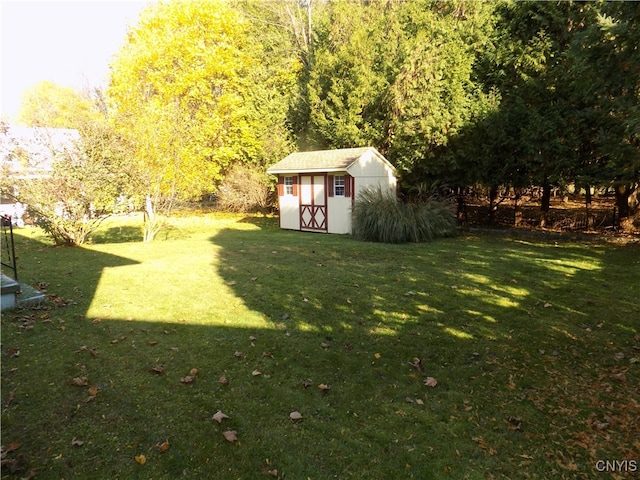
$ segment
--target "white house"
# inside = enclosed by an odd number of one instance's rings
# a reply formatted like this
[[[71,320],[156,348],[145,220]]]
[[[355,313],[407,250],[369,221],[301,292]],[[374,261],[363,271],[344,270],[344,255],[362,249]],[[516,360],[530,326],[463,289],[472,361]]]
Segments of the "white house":
[[[51,177],[54,162],[58,158],[64,158],[78,155],[79,131],[71,129],[36,127],[12,126],[5,123],[0,123],[0,172],[4,177],[25,180]],[[2,192],[0,200],[0,214],[10,216],[14,225],[22,226],[26,205],[14,201],[9,194],[15,194],[15,192]]]
[[[266,171],[278,177],[279,220],[282,229],[344,234],[352,233],[352,208],[357,194],[364,188],[378,186],[395,192],[397,182],[393,165],[373,147],[356,148],[292,153]]]

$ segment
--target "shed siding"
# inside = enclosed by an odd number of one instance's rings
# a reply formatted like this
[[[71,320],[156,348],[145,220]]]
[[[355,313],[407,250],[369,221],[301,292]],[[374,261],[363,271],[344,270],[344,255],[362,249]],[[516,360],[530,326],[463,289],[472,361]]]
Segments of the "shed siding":
[[[278,174],[279,180],[284,176],[294,176],[294,195],[286,195],[282,183],[278,189],[278,195],[280,210],[280,226],[285,229],[323,231],[328,233],[345,234],[352,234],[352,211],[355,198],[365,188],[379,186],[395,193],[397,184],[394,168],[374,148],[365,149],[344,149],[345,160],[333,156],[331,162],[326,161],[326,152],[309,152],[310,159],[320,156],[317,162],[312,162],[298,154],[292,154],[273,167],[270,173]],[[333,179],[335,175],[345,175],[344,195],[334,195]],[[311,211],[318,222],[311,224],[309,217]],[[357,159],[353,157],[354,153],[360,155]]]
[[[330,213],[328,217],[328,233],[343,234],[351,234],[351,215],[352,211],[351,206],[351,198],[342,196],[336,196],[328,198],[328,210]]]

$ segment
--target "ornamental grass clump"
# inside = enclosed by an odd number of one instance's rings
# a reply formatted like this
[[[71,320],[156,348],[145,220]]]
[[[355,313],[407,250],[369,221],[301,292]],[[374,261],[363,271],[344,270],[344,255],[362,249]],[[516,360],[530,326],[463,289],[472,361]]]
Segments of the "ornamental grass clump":
[[[440,237],[452,236],[456,231],[457,222],[451,206],[448,202],[433,196],[426,199],[409,202],[401,202],[393,193],[378,187],[362,190],[356,200],[353,212],[354,237],[361,240],[388,243],[425,242]]]

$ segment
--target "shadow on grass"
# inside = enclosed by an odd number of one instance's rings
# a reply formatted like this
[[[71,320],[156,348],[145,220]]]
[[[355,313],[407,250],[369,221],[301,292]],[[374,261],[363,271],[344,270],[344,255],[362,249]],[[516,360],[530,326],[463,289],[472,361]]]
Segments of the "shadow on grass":
[[[257,235],[251,231],[227,229],[216,235],[211,241],[222,248],[217,266],[218,272],[250,309],[263,313],[276,325],[317,335],[319,339],[329,335],[349,344],[351,336],[378,341],[387,337],[401,344],[407,337],[426,336],[425,353],[413,353],[431,356],[436,363],[440,356],[465,344],[473,350],[473,340],[499,340],[508,348],[514,335],[520,338],[516,348],[520,350],[523,338],[552,340],[567,322],[590,321],[591,314],[599,309],[584,297],[584,283],[599,291],[607,288],[607,276],[616,274],[608,271],[603,250],[569,243],[554,250],[554,240],[548,243],[482,238],[440,240],[429,244],[385,245],[358,242],[347,237],[277,230],[269,227]]]
[[[104,229],[101,229],[95,232],[91,236],[91,240],[94,244],[117,243],[139,242],[143,240],[142,231],[141,226],[115,226]]]
[[[610,459],[634,451],[632,430],[622,430],[622,422],[601,434],[587,425],[591,414],[609,415],[606,405],[637,399],[636,378],[610,385],[611,391],[593,389],[615,367],[614,351],[632,357],[633,335],[638,332],[637,284],[640,280],[640,250],[591,246],[471,237],[412,245],[385,245],[356,242],[348,237],[284,231],[274,228],[273,220],[246,219],[261,230],[225,229],[211,238],[211,255],[201,262],[203,270],[211,269],[232,292],[231,298],[259,315],[255,328],[239,328],[232,315],[240,308],[219,304],[230,315],[228,324],[196,325],[175,317],[171,322],[87,318],[87,311],[105,267],[136,264],[132,259],[81,249],[54,249],[22,238],[20,252],[30,275],[78,298],[77,305],[28,318],[3,319],[3,344],[21,352],[3,362],[3,436],[22,445],[11,457],[23,456],[24,474],[33,466],[42,478],[261,478],[274,469],[285,478],[484,478],[490,475],[517,479],[524,459],[533,478],[557,478],[557,461],[579,460],[579,474],[594,474],[590,457],[571,444],[572,435],[586,432],[603,440],[595,451]],[[221,436],[226,429],[237,431],[240,442],[231,444]],[[422,382],[427,375],[438,379],[438,388],[428,390]],[[210,419],[218,409],[232,417],[219,424]],[[296,409],[304,415],[302,422],[291,422],[288,414]],[[69,385],[71,378],[88,378],[85,388]],[[39,264],[39,257],[54,253],[57,261]],[[199,370],[192,383],[182,382],[194,368]],[[138,466],[134,457],[144,453],[147,464]],[[168,439],[171,448],[162,453],[157,446]],[[424,371],[409,364],[420,357]],[[197,285],[209,301],[207,285]],[[99,388],[91,401],[88,386]],[[117,281],[129,283],[125,272]]]

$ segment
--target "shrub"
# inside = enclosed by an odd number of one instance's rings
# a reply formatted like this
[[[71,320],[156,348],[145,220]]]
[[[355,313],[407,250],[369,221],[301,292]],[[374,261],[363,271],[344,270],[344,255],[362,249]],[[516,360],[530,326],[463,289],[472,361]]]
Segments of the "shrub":
[[[362,240],[386,243],[424,242],[440,237],[451,236],[456,232],[457,223],[453,207],[449,202],[434,196],[409,202],[402,202],[391,192],[378,187],[361,190],[356,200],[353,212],[353,228],[355,238]]]
[[[219,188],[217,196],[217,207],[223,211],[241,213],[250,213],[259,212],[266,214],[269,210],[274,202],[274,195],[268,176],[263,171],[255,169],[243,165],[236,167],[229,172],[221,186]]]

